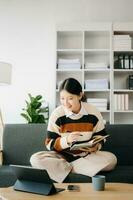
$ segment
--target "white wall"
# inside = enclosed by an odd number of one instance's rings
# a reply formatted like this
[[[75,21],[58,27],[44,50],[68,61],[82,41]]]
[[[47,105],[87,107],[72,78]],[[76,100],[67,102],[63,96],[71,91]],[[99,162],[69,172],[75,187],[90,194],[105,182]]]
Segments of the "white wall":
[[[55,28],[56,24],[61,24],[74,22],[75,23],[86,23],[90,21],[133,21],[133,11],[132,13],[133,4],[133,0],[60,0],[0,0],[0,61],[10,62],[13,66],[12,79],[12,84],[9,86],[0,86],[0,105],[3,115],[4,123],[21,123],[25,122],[20,115],[22,109],[25,105],[25,99],[28,97],[26,93],[30,93],[34,95],[41,94],[44,96],[49,103],[51,112],[54,106],[55,88],[55,45],[56,41],[55,34]]]

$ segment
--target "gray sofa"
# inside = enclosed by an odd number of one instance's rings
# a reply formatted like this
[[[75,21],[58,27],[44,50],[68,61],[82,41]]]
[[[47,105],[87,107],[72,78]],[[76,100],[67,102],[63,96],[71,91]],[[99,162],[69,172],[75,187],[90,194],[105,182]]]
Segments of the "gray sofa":
[[[0,187],[7,187],[14,184],[16,178],[13,174],[8,164],[25,165],[30,165],[29,160],[32,154],[38,151],[46,150],[44,144],[44,140],[46,133],[47,126],[43,124],[6,124],[4,129],[3,142],[3,165],[0,166]],[[112,152],[117,156],[118,160],[118,164],[114,170],[109,172],[100,172],[100,174],[105,174],[107,182],[122,182],[133,183],[133,158],[132,154],[133,150],[133,125],[106,125],[106,131],[110,136],[102,149]],[[70,173],[66,178],[64,182],[92,182],[90,177],[79,174]]]

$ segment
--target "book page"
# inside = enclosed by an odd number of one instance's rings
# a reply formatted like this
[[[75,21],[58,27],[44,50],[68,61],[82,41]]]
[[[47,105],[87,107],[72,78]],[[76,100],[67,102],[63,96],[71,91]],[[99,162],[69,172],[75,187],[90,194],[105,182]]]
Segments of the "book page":
[[[92,147],[96,144],[108,137],[109,135],[102,136],[98,135],[100,136],[94,136],[94,138],[88,142],[80,143],[75,144],[77,143],[74,143],[70,148],[70,150],[77,150],[81,148]]]

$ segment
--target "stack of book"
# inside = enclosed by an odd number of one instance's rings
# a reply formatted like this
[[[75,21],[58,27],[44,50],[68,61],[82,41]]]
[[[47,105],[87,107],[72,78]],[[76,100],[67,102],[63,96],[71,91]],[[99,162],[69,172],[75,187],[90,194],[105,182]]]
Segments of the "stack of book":
[[[61,57],[58,61],[58,69],[80,69],[81,68],[81,64],[79,59],[78,58],[76,59],[61,59]]]
[[[106,111],[107,109],[107,99],[105,98],[87,98],[87,102],[94,105],[95,106],[101,111]]]
[[[114,60],[114,68],[117,69],[133,69],[133,55],[125,54],[117,54],[119,55],[115,55]]]
[[[99,90],[108,89],[108,79],[88,79],[90,80],[85,80],[85,89],[92,90],[94,90],[101,89]]]
[[[125,110],[129,110],[129,95],[127,94],[114,94],[114,108],[116,111],[119,110],[124,111]]]
[[[108,64],[106,63],[91,63],[87,62],[85,65],[85,68],[88,69],[107,69],[108,68]]]
[[[131,39],[130,35],[114,35],[114,50],[131,50]]]

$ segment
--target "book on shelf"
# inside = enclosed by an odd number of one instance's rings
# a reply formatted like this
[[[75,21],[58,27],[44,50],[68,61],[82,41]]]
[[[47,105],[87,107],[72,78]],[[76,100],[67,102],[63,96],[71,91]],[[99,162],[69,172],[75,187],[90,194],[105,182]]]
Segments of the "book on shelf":
[[[58,69],[76,69],[74,70],[79,69],[81,68],[81,64],[79,59],[78,58],[72,59],[67,59],[59,58],[58,61],[58,65],[57,63]]]
[[[125,111],[129,109],[129,95],[127,94],[114,94],[114,107],[115,111],[120,110],[121,111]]]
[[[93,105],[99,109],[101,111],[106,111],[107,109],[107,99],[105,98],[87,98],[87,102]]]
[[[130,69],[133,69],[133,55],[130,55],[129,60],[130,63],[129,66]]]
[[[124,97],[125,105],[125,110],[128,110],[129,108],[129,95],[127,94],[126,93]]]
[[[129,34],[118,34],[114,35],[114,39],[116,40],[118,40],[121,39],[119,40],[130,39],[131,38]]]
[[[93,63],[87,62],[85,65],[85,69],[108,69],[109,64],[108,63],[104,63],[103,61],[103,63],[101,62],[97,63],[99,62]]]
[[[131,39],[130,35],[114,35],[114,50],[131,50]]]
[[[121,110],[122,106],[121,105],[121,94],[117,94],[117,109],[120,110]]]
[[[125,55],[124,58],[124,69],[129,69],[130,64],[129,55]]]
[[[90,80],[85,80],[85,89],[89,89],[87,90],[94,89],[108,89],[108,79],[88,79]]]
[[[117,108],[117,94],[114,94],[114,109],[116,112]]]
[[[114,69],[133,69],[133,55],[125,54],[117,54],[119,55],[115,55],[114,58]]]
[[[114,58],[114,69],[121,69],[121,63],[119,57],[119,55],[115,55]]]
[[[124,94],[121,94],[121,103],[120,101],[121,105],[121,110],[125,110],[125,105]]]
[[[129,75],[128,82],[129,82],[128,87],[130,90],[133,90],[133,75]]]
[[[125,65],[124,59],[124,55],[119,55],[120,64],[120,68],[123,69],[125,68],[124,63]]]
[[[104,141],[104,139],[106,139],[109,135],[102,136],[100,135],[96,135],[92,137],[88,142],[84,141],[82,141],[74,142],[70,148],[70,150],[78,150],[82,148],[85,148],[90,147],[90,148],[94,146],[98,143],[102,141]]]

